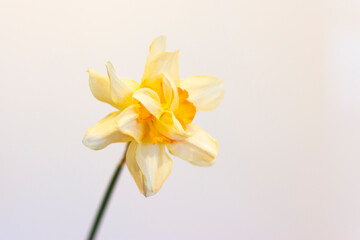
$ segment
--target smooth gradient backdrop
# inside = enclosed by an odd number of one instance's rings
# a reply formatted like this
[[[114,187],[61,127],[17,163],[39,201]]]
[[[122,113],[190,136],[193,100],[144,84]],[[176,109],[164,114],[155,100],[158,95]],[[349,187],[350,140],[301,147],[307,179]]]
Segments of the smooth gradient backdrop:
[[[199,113],[194,121],[219,141],[218,162],[211,168],[200,168],[175,158],[172,172],[158,194],[149,198],[142,196],[126,168],[122,172],[97,239],[216,240],[356,240],[360,238],[360,1],[356,0],[256,0],[252,1],[234,0],[162,0],[142,1],[118,0],[92,1],[0,0],[0,239],[72,240],[85,239],[99,203],[114,169],[124,150],[124,144],[114,144],[101,151],[91,151],[80,143],[86,130],[114,109],[94,99],[89,89],[87,67],[106,74],[105,62],[111,59],[120,76],[140,80],[151,41],[159,35],[167,35],[168,50],[180,49],[180,74],[182,78],[198,74],[214,75],[223,79],[226,91],[223,101],[215,111]]]

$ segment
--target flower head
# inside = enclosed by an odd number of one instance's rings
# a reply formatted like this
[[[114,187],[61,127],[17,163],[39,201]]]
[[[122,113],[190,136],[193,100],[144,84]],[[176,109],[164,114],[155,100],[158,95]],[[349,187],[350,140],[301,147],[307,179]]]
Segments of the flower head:
[[[119,110],[111,113],[87,130],[82,142],[88,147],[95,150],[103,149],[111,143],[131,141],[126,154],[126,164],[140,191],[146,196],[153,195],[159,190],[171,171],[173,162],[165,150],[166,146],[170,153],[193,164],[200,166],[210,166],[215,162],[218,151],[217,141],[199,127],[192,123],[197,111],[209,111],[217,107],[224,95],[222,80],[218,78],[204,75],[199,75],[180,80],[178,70],[178,63],[179,51],[171,52],[165,52],[165,37],[161,36],[152,41],[143,76],[140,84],[134,80],[126,78],[120,78],[117,74],[111,61],[106,63],[108,77],[89,69],[89,78],[90,88],[96,99],[109,104]]]

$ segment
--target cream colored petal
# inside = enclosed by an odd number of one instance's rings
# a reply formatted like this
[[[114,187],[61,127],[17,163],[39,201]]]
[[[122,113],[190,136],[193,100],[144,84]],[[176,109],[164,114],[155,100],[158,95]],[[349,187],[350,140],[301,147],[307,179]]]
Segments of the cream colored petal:
[[[195,165],[202,166],[210,166],[216,161],[216,157],[218,153],[218,145],[216,140],[212,138],[212,137],[199,127],[193,124],[189,124],[187,127],[187,131],[191,132],[191,136],[181,141],[176,141],[172,143],[168,143],[167,146],[170,153],[174,155]]]
[[[149,142],[144,142],[137,145],[136,154],[136,160],[141,171],[145,179],[144,183],[144,190],[145,196],[150,196],[158,192],[162,185],[169,175],[171,171],[172,167],[172,161],[166,152],[164,144],[153,144]]]
[[[120,113],[120,111],[116,111],[108,115],[86,131],[86,133],[83,139],[83,144],[88,147],[94,150],[99,150],[104,148],[112,143],[121,142],[127,142],[132,139],[120,132],[117,127],[116,118]]]
[[[138,142],[140,142],[144,136],[146,132],[146,123],[137,121],[138,115],[135,105],[131,105],[125,109],[118,115],[116,119],[119,130],[124,134],[133,138]]]
[[[177,87],[173,81],[169,80],[169,79],[167,76],[163,76],[162,84],[163,94],[164,97],[166,102],[165,108],[169,106],[171,110],[173,110],[177,108],[179,103],[179,97]]]
[[[163,112],[159,96],[156,92],[149,88],[141,88],[134,93],[133,98],[140,102],[149,112],[157,118],[159,118]]]
[[[198,111],[206,111],[215,109],[221,101],[224,95],[224,88],[222,80],[218,78],[210,76],[202,75],[195,76],[188,78],[180,80],[180,87],[188,91],[189,95],[189,99],[196,107]]]
[[[119,78],[115,71],[113,64],[109,61],[106,64],[107,69],[110,80],[111,94],[111,96],[114,102],[118,105],[123,108],[125,108],[131,104],[132,102],[132,96],[134,92],[138,89],[139,89],[139,83],[134,80],[126,78]]]
[[[173,140],[182,140],[189,136],[183,128],[181,124],[176,118],[174,114],[170,111],[166,111],[160,118],[159,120],[155,120],[154,123],[154,127],[164,136]]]
[[[91,69],[86,70],[89,74],[89,83],[91,91],[95,98],[99,100],[100,101],[107,103],[117,108],[118,108],[116,104],[113,101],[111,97],[110,81],[108,77],[97,72]]]
[[[139,166],[136,160],[136,152],[138,144],[134,141],[132,141],[129,146],[126,153],[126,164],[129,170],[139,189],[142,194],[146,196],[151,195],[151,193],[147,187],[146,186],[145,182],[145,178],[142,172],[141,171]]]
[[[164,36],[159,36],[152,42],[150,46],[149,51],[148,61],[149,61],[155,57],[159,54],[163,52],[165,52],[166,44],[166,37]]]
[[[164,52],[159,54],[148,62],[145,67],[145,69],[141,84],[142,87],[148,87],[156,85],[158,81],[161,81],[161,75],[163,74],[167,76],[169,80],[173,81],[176,86],[180,85],[179,84],[178,60],[179,56],[179,50],[174,52]]]

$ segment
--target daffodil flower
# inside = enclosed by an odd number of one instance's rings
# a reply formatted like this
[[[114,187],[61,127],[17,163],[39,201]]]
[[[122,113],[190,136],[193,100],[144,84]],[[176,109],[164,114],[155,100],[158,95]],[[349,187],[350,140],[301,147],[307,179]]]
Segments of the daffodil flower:
[[[83,143],[88,147],[95,150],[100,150],[113,143],[122,142],[130,142],[126,155],[126,164],[139,189],[143,195],[150,196],[157,193],[172,170],[172,160],[166,151],[166,147],[171,154],[198,166],[210,166],[215,162],[218,151],[217,141],[199,127],[192,123],[197,111],[209,111],[217,107],[224,95],[224,90],[222,80],[215,77],[204,75],[199,75],[179,80],[178,63],[179,51],[171,52],[165,52],[165,37],[161,36],[152,41],[143,76],[140,84],[135,80],[119,77],[110,61],[106,63],[108,77],[90,69],[88,70],[90,87],[93,94],[98,100],[109,104],[117,109],[88,129],[83,139]]]

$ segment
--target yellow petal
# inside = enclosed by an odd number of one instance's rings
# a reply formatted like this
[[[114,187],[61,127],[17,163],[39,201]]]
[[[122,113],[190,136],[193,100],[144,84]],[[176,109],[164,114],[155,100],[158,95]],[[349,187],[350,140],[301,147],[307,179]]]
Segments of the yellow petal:
[[[143,173],[142,173],[138,164],[136,160],[136,152],[138,144],[134,141],[132,141],[129,146],[126,153],[126,164],[129,170],[139,189],[143,195],[147,196],[151,194],[146,187],[145,183],[145,179]]]
[[[116,119],[118,128],[119,128],[122,133],[128,136],[133,138],[138,142],[140,142],[144,136],[146,132],[146,123],[137,121],[138,116],[139,116],[135,105],[131,105],[125,109],[118,115]]]
[[[111,95],[110,82],[109,78],[91,69],[86,70],[89,74],[89,83],[91,91],[95,98],[99,100],[100,101],[107,103],[117,108],[119,107],[112,101]]]
[[[107,69],[110,80],[111,94],[111,96],[114,102],[118,105],[123,108],[125,108],[131,104],[132,102],[132,96],[134,92],[138,89],[139,89],[139,83],[134,80],[126,78],[119,78],[115,71],[113,64],[109,61],[106,64]]]
[[[158,132],[165,136],[166,137],[173,140],[182,140],[189,136],[190,135],[187,135],[181,124],[176,118],[174,114],[170,111],[166,111],[160,118],[159,120],[155,120],[154,122],[154,126]]]
[[[162,74],[168,76],[169,80],[173,81],[176,86],[180,85],[179,84],[178,62],[179,50],[174,52],[164,52],[159,54],[152,59],[146,64],[141,84],[142,87],[147,87],[156,86],[160,84],[162,79]]]
[[[221,101],[224,95],[224,88],[222,80],[218,78],[210,76],[202,75],[195,76],[185,79],[180,80],[180,87],[185,89],[189,94],[189,99],[196,107],[197,111],[206,111],[215,109]]]
[[[116,117],[120,114],[119,110],[108,115],[86,131],[86,133],[83,139],[83,144],[88,147],[94,150],[99,150],[104,148],[112,143],[121,142],[127,142],[132,139],[120,132],[117,126],[116,121]]]
[[[164,144],[153,144],[149,142],[144,142],[137,145],[136,154],[136,160],[141,171],[145,179],[144,184],[145,189],[141,192],[145,192],[145,196],[150,196],[158,192],[162,185],[169,175],[171,171],[172,167],[172,161],[166,152]]]
[[[172,154],[195,165],[202,166],[210,166],[216,161],[216,157],[218,153],[218,145],[216,140],[212,138],[212,137],[199,127],[193,124],[189,124],[187,127],[187,131],[191,132],[191,136],[181,141],[176,141],[172,143],[167,143],[168,150]]]
[[[160,99],[157,93],[151,89],[149,88],[141,88],[134,93],[133,98],[134,99],[138,100],[151,114],[157,118],[159,118],[161,115],[163,111],[161,104]]]

